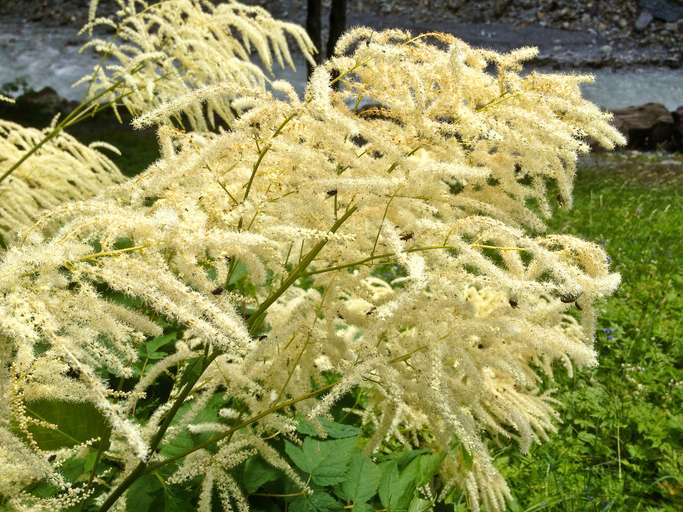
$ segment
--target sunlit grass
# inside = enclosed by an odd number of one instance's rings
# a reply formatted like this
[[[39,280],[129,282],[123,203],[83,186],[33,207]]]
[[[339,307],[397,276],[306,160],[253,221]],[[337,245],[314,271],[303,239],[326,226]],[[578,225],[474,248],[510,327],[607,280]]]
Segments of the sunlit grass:
[[[499,462],[507,474],[519,504],[514,510],[597,511],[683,511],[683,330],[681,325],[683,303],[683,165],[677,165],[666,156],[656,157],[642,155],[630,158],[611,157],[583,169],[577,178],[574,209],[559,214],[551,225],[553,231],[570,233],[603,244],[612,258],[614,268],[622,274],[623,282],[617,293],[602,307],[596,343],[600,356],[600,366],[570,378],[563,374],[559,379],[562,425],[553,440],[523,456],[504,449],[499,455]]]

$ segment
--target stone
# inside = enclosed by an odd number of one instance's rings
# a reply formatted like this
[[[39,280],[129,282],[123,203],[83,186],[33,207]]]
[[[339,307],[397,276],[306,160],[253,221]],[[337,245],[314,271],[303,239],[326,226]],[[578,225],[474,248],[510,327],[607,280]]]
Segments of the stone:
[[[672,114],[674,121],[674,147],[679,151],[683,151],[683,106],[679,106]]]
[[[627,139],[627,149],[652,150],[662,147],[670,148],[676,144],[675,139],[676,130],[674,116],[664,105],[657,103],[649,103],[639,106],[634,106],[613,111],[614,117],[613,124]]]
[[[666,22],[675,22],[683,18],[683,4],[673,0],[640,0],[639,4],[642,9],[651,12],[654,18]]]
[[[649,11],[643,10],[638,17],[635,22],[634,26],[637,31],[642,31],[653,21],[654,17]]]
[[[500,17],[504,15],[510,6],[511,0],[495,0],[494,5],[494,12],[496,17]]]
[[[55,90],[50,87],[45,87],[38,91],[31,90],[16,98],[16,102],[17,106],[22,106],[28,108],[36,109],[42,112],[55,114],[71,111],[72,103],[60,96]]]
[[[450,0],[446,2],[446,7],[451,13],[456,14],[463,6],[465,0]]]

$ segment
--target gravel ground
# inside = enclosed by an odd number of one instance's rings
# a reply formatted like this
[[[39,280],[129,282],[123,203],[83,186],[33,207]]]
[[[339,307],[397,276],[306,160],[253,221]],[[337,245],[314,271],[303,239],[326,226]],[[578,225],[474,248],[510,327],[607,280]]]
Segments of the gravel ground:
[[[453,33],[471,44],[504,50],[525,45],[537,45],[541,52],[537,63],[561,68],[574,67],[608,67],[615,68],[652,65],[679,68],[683,66],[683,0],[381,0],[348,0],[350,25],[367,25],[375,28],[398,27],[417,32],[437,30]],[[60,25],[81,26],[87,17],[89,0],[0,0],[0,15],[11,16],[50,26]],[[304,22],[306,0],[241,0],[247,3],[263,5],[276,16]],[[100,0],[99,14],[106,15],[115,11],[115,1]]]

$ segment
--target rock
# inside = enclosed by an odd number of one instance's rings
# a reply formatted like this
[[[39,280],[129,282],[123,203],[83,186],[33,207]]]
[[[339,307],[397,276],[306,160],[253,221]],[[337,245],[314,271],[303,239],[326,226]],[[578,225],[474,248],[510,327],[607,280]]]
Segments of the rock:
[[[675,22],[680,19],[683,19],[683,6],[681,3],[671,0],[640,0],[639,4],[642,9],[651,12],[654,18],[667,22]]]
[[[674,121],[674,145],[679,151],[683,151],[683,106],[680,106],[672,113]]]
[[[46,87],[38,91],[31,90],[16,98],[16,105],[21,108],[32,109],[38,112],[48,115],[54,115],[58,113],[65,113],[71,111],[77,103],[68,101],[60,96],[55,90],[50,87]]]
[[[611,54],[612,50],[612,47],[609,45],[605,45],[600,47],[600,51],[604,54]]]
[[[638,17],[635,22],[635,29],[638,31],[642,31],[652,22],[654,18],[652,14],[648,10],[643,10]]]
[[[465,0],[449,0],[446,4],[446,8],[451,12],[455,14],[456,13],[460,10],[463,5]]]
[[[494,12],[496,17],[500,17],[504,15],[506,12],[509,6],[510,6],[511,0],[495,0],[494,5]]]
[[[648,103],[640,106],[634,106],[614,111],[614,125],[627,139],[627,145],[628,149],[652,150],[662,146],[669,147],[674,146],[675,130],[674,117],[663,104],[655,103]]]

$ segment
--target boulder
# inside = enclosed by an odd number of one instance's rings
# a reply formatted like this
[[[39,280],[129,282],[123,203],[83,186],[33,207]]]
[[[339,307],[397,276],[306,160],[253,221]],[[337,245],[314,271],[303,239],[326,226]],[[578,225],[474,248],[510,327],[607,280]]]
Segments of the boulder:
[[[29,90],[22,95],[16,98],[16,103],[17,107],[34,110],[42,114],[53,116],[58,113],[64,114],[70,112],[79,103],[70,101],[60,96],[55,90],[50,87],[45,87],[39,91]]]
[[[639,106],[634,106],[614,111],[614,125],[627,139],[627,147],[631,149],[646,150],[652,150],[661,147],[671,147],[673,143],[675,130],[674,117],[663,104],[656,103],[649,103]]]
[[[0,103],[0,118],[11,121],[17,122],[24,125],[38,127],[43,127],[49,124],[56,114],[66,115],[74,109],[78,104],[78,102],[73,102],[61,97],[55,90],[49,87],[45,87],[39,91],[30,90],[15,98],[15,104]]]
[[[640,0],[639,4],[642,10],[650,12],[655,19],[667,22],[675,22],[683,18],[683,4],[680,3],[673,0]]]
[[[683,152],[683,106],[679,106],[673,113],[674,123],[674,141],[675,149]]]

